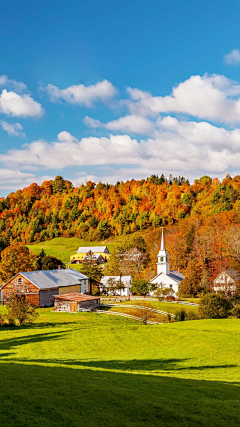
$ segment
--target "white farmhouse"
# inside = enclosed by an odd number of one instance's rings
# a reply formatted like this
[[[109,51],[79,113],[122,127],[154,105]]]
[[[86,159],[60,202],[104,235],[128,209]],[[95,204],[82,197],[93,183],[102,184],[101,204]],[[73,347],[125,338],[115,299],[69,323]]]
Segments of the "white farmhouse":
[[[113,282],[117,283],[121,282],[121,283],[123,287],[122,289],[116,289],[116,291],[114,291],[115,294],[121,296],[130,296],[130,289],[132,281],[132,276],[130,275],[126,275],[128,276],[106,276],[102,277],[99,288],[100,288],[100,292],[103,292],[103,290],[108,288]]]
[[[227,294],[231,294],[235,292],[236,292],[238,284],[239,284],[239,274],[237,270],[224,270],[217,276],[213,282],[213,288],[215,292],[217,292],[221,291]]]
[[[179,272],[180,271],[174,270],[170,271],[169,258],[168,254],[165,248],[165,246],[163,228],[162,229],[162,234],[161,247],[158,254],[157,259],[158,257],[157,268],[157,274],[154,278],[150,280],[151,283],[156,285],[161,286],[161,285],[167,288],[172,288],[176,295],[178,291],[179,285],[184,278],[184,275]],[[154,291],[150,293],[153,295]]]

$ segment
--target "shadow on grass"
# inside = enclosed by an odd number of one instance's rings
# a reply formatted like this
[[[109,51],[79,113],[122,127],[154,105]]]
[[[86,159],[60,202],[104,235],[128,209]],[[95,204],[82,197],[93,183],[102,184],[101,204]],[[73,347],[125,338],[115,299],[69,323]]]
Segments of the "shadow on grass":
[[[2,426],[10,427],[19,425],[40,427],[44,426],[59,427],[67,426],[96,427],[128,427],[153,427],[157,426],[166,427],[173,426],[190,427],[195,426],[218,427],[239,427],[239,386],[228,383],[187,379],[180,379],[171,377],[150,375],[134,375],[130,373],[99,371],[86,369],[69,369],[69,367],[53,366],[32,365],[10,362],[1,363],[0,374],[1,385],[0,390],[0,417]]]
[[[189,359],[174,359],[154,359],[120,360],[98,361],[92,361],[64,359],[27,359],[27,362],[45,364],[59,364],[64,365],[67,367],[77,367],[87,369],[97,369],[109,371],[119,371],[129,373],[133,371],[159,372],[164,371],[182,371],[186,370],[195,371],[202,371],[210,369],[233,368],[239,366],[235,364],[207,365],[197,366],[189,366]],[[25,359],[18,358],[16,359],[12,358],[12,361],[16,361],[25,362]],[[181,366],[183,362],[188,362],[187,366]],[[9,359],[5,360],[9,362]]]
[[[30,343],[34,343],[47,341],[51,341],[55,340],[60,339],[64,336],[63,335],[69,332],[69,330],[64,330],[66,331],[61,331],[57,333],[45,333],[26,335],[2,340],[0,346],[0,350],[9,350],[15,347],[16,347]]]

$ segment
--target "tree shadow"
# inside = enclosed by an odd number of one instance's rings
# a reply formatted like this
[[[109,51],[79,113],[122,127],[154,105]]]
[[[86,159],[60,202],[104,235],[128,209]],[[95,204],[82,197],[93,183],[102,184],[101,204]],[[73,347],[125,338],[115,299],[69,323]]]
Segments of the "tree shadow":
[[[87,366],[71,369],[71,365],[61,366],[44,366],[35,361],[35,364],[25,364],[20,361],[13,362],[9,361],[1,364],[0,375],[1,386],[0,391],[0,417],[2,426],[10,427],[20,425],[42,427],[63,427],[67,426],[82,427],[151,427],[155,426],[168,427],[190,427],[194,426],[219,427],[239,427],[239,387],[233,384],[228,383],[177,378],[165,376],[147,375],[129,373],[90,370]],[[175,363],[174,358],[169,364]]]
[[[94,360],[64,359],[48,359],[44,358],[42,359],[27,359],[28,362],[48,365],[49,364],[59,364],[64,365],[67,367],[77,367],[87,369],[91,369],[109,371],[119,371],[127,373],[136,372],[153,372],[155,373],[163,371],[173,372],[184,371],[200,371],[225,368],[234,368],[238,366],[237,364],[204,365],[198,366],[180,366],[186,362],[189,364],[189,358],[179,359],[175,358],[171,359],[144,359],[122,360],[113,360],[103,361],[99,360],[95,361]],[[24,362],[26,359],[13,358],[10,360]],[[57,339],[62,337],[58,335],[52,339]],[[32,341],[34,343],[34,337]],[[36,337],[36,342],[38,341]]]
[[[18,337],[10,338],[2,340],[0,346],[0,350],[9,350],[16,347],[30,343],[35,343],[47,341],[51,341],[59,339],[61,339],[63,335],[69,332],[69,330],[64,330],[66,331],[62,331],[55,333],[45,333],[26,335]]]

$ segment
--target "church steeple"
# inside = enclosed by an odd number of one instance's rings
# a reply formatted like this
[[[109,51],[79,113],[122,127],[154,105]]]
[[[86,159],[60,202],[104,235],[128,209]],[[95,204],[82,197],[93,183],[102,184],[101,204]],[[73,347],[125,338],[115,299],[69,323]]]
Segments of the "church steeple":
[[[161,247],[158,254],[157,270],[157,274],[163,273],[168,274],[170,273],[170,268],[168,258],[168,254],[165,248],[164,235],[164,227],[162,227],[162,232]]]

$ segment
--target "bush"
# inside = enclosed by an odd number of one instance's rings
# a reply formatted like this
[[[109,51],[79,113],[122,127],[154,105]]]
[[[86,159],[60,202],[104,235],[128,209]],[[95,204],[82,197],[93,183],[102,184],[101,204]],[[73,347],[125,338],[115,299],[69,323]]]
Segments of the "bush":
[[[5,323],[5,316],[1,314],[0,315],[0,327],[4,325]]]
[[[176,311],[175,316],[175,320],[178,321],[185,321],[187,318],[187,313],[185,309],[184,308],[180,308],[180,309]]]
[[[222,295],[218,294],[207,294],[202,297],[200,301],[199,312],[201,318],[207,318],[211,319],[218,318],[227,318],[230,314],[232,308],[232,304],[230,300]]]
[[[31,304],[26,300],[24,296],[20,295],[13,295],[11,301],[7,306],[7,308],[8,312],[7,317],[9,325],[11,325],[14,321],[14,324],[18,324],[20,326],[25,323],[32,323],[38,316],[38,312],[37,314],[36,309],[37,307]]]
[[[231,311],[231,315],[238,318],[239,320],[240,318],[240,304],[238,304],[234,306]]]
[[[198,314],[194,311],[190,310],[188,312],[187,310],[186,320],[198,320],[199,318]]]

